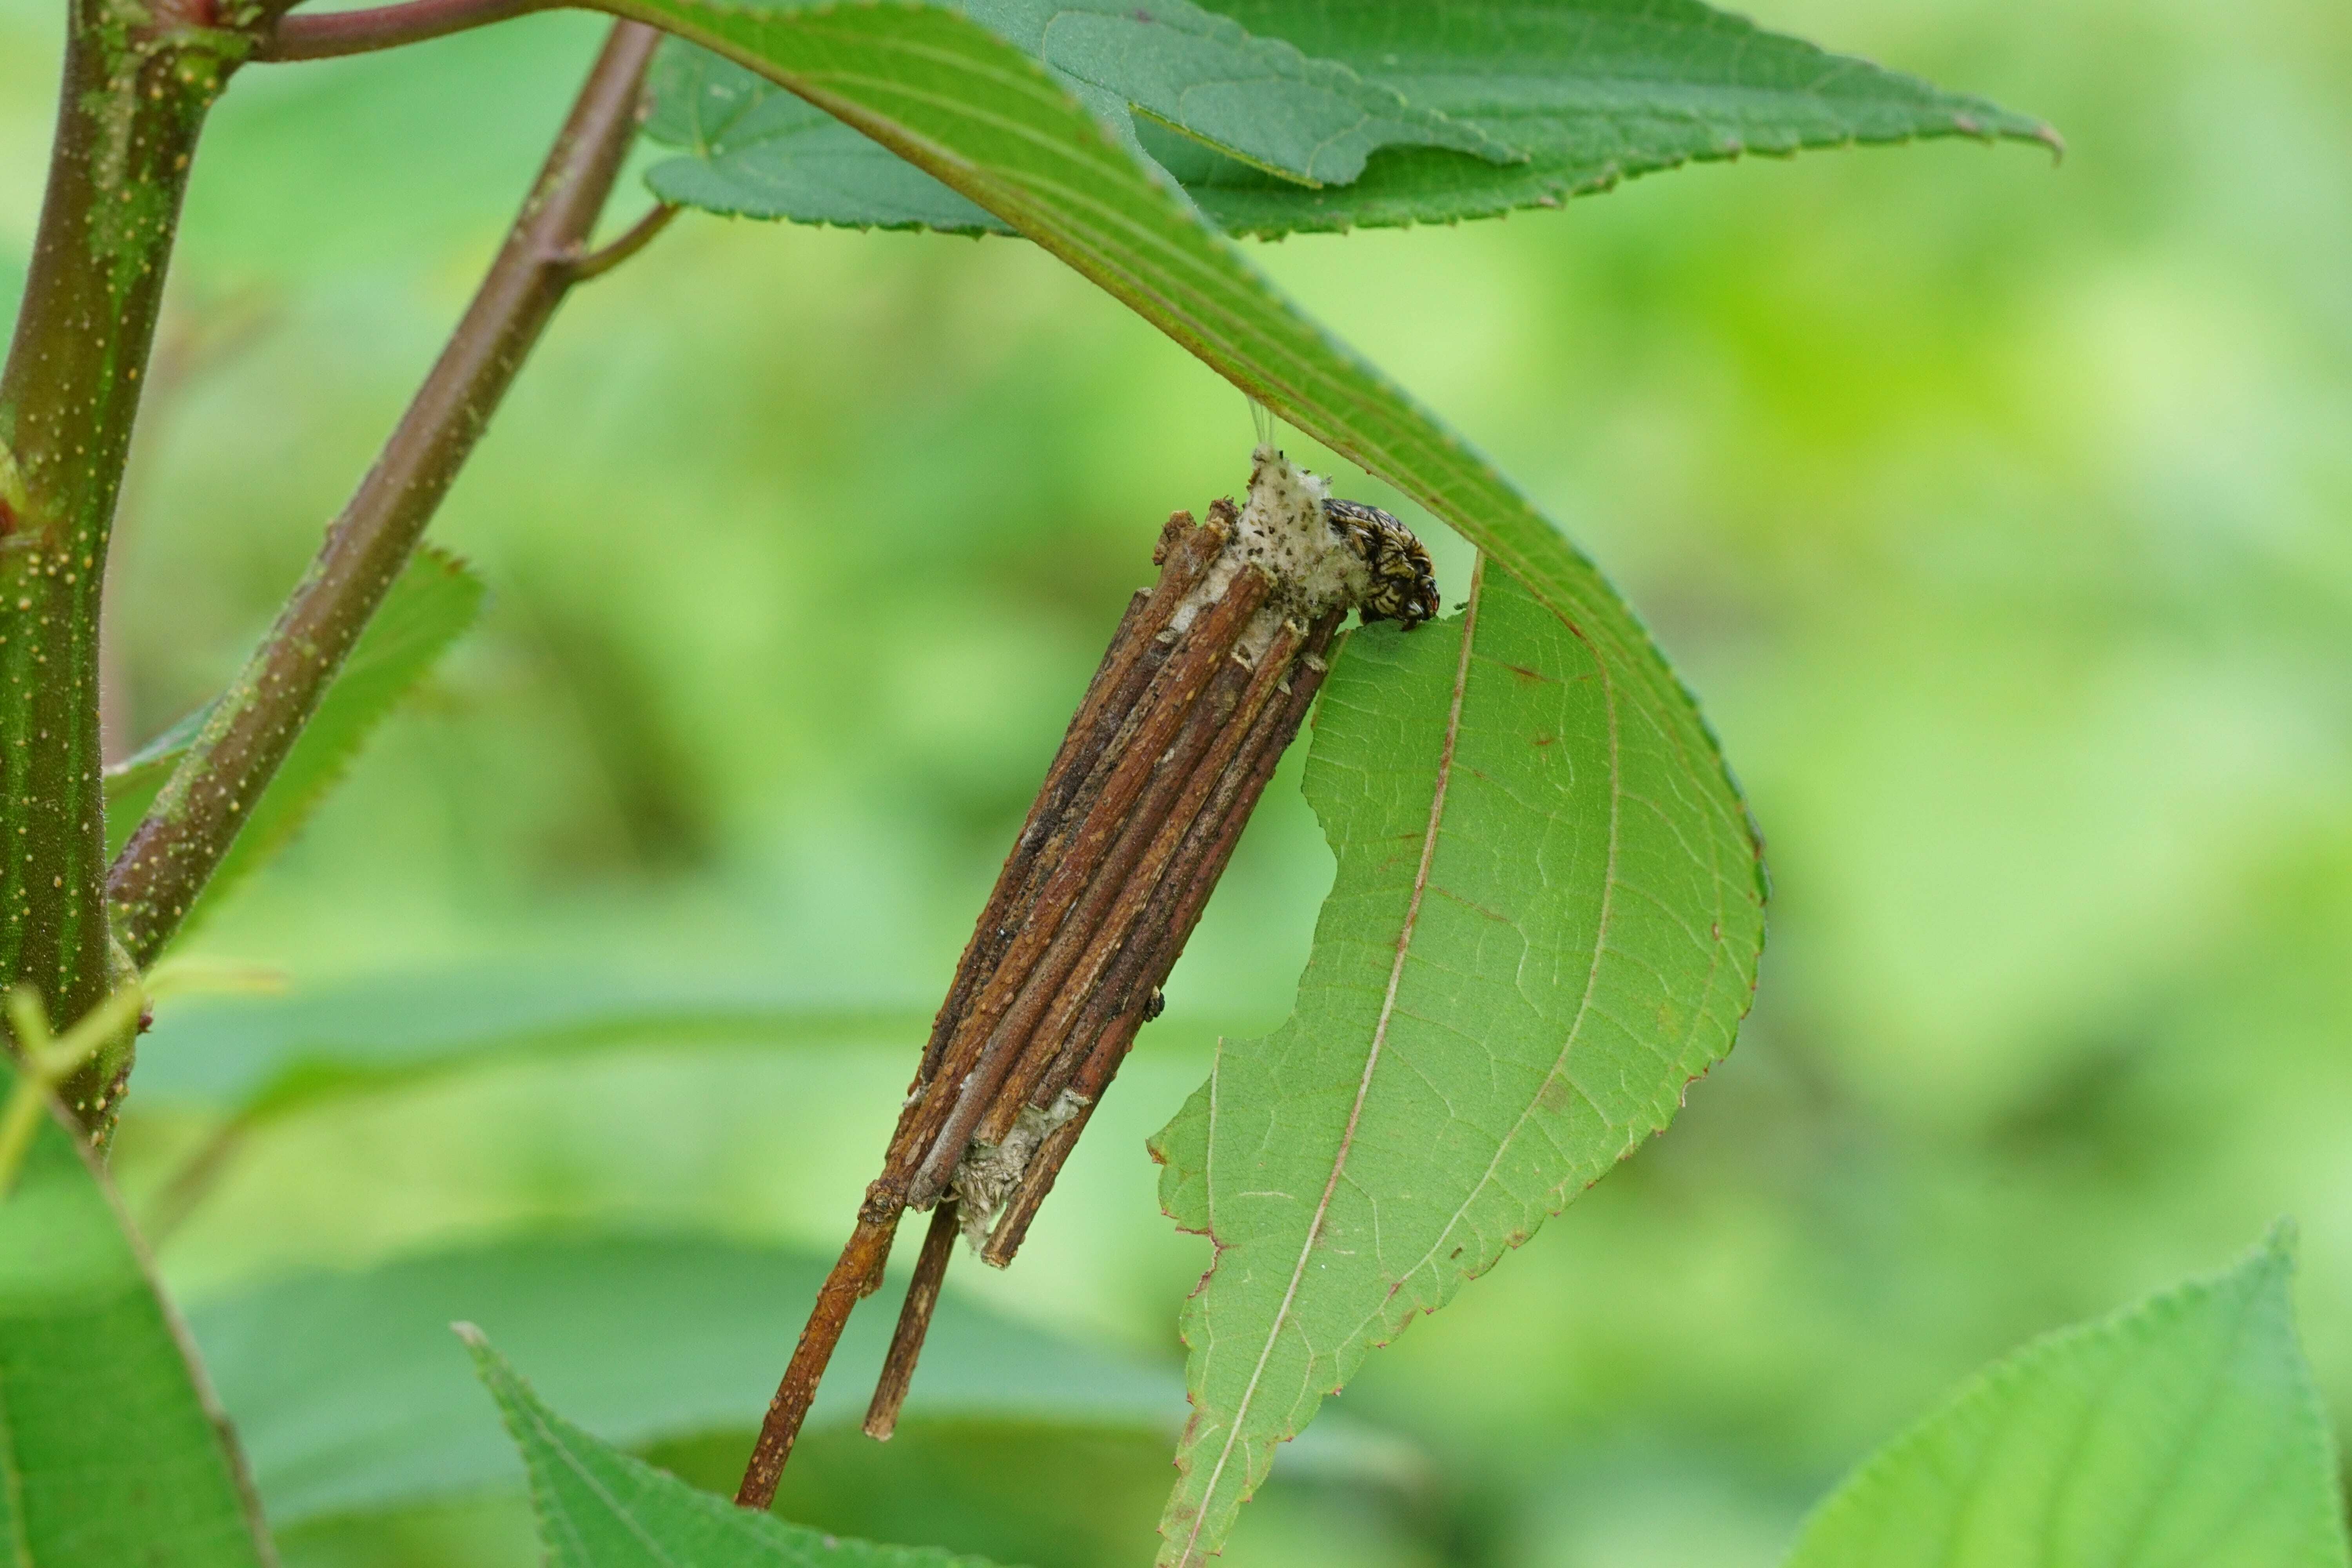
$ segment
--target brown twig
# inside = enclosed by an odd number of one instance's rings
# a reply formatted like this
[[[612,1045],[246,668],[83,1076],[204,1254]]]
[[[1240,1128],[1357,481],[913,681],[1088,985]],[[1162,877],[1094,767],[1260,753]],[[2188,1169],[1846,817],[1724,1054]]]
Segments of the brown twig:
[[[625,230],[607,244],[575,259],[571,265],[571,280],[574,285],[598,279],[638,254],[671,223],[682,209],[675,204],[656,204]]]
[[[1271,448],[1261,449],[1249,516],[1221,500],[1202,524],[1178,512],[1162,533],[1160,584],[1131,600],[999,876],[940,1012],[852,1243],[820,1297],[746,1472],[739,1501],[767,1501],[856,1294],[846,1282],[862,1270],[869,1289],[884,1256],[869,1243],[875,1228],[908,1207],[935,1212],[865,1425],[878,1438],[895,1429],[961,1224],[989,1229],[981,1255],[999,1267],[1010,1259],[1177,959],[1282,752],[1297,732],[1327,668],[1323,657],[1362,581],[1329,556],[1339,536],[1301,478]],[[1402,526],[1377,516],[1416,552]]]
[[[936,1205],[864,1425],[866,1434],[880,1442],[888,1440],[895,1430],[938,1300],[960,1226],[961,1207],[951,1197]]]
[[[317,60],[382,50],[426,40],[558,6],[564,0],[404,0],[402,4],[341,12],[283,16],[257,47],[251,58],[270,62]]]
[[[1153,559],[1163,570],[1156,586],[1135,595],[1118,626],[985,906],[936,1020],[917,1076],[918,1089],[931,1079],[977,985],[996,967],[1035,895],[1037,868],[1049,845],[1058,845],[1101,783],[1097,765],[1110,753],[1117,732],[1132,716],[1138,696],[1158,674],[1171,645],[1160,639],[1183,597],[1204,577],[1215,554],[1231,536],[1230,504],[1223,516],[1213,507],[1210,523],[1199,526],[1189,512],[1178,511],[1168,520]]]
[[[878,1182],[869,1191],[853,1234],[819,1291],[818,1298],[771,1404],[734,1501],[740,1506],[764,1510],[772,1505],[781,1475],[852,1310],[878,1283],[903,1207],[894,1193],[877,1193]]]
[[[961,961],[877,1177],[869,1186],[852,1240],[825,1283],[767,1413],[736,1497],[744,1507],[767,1507],[855,1300],[877,1286],[892,1228],[907,1205],[918,1170],[952,1117],[976,1121],[988,1103],[971,1080],[992,1024],[1013,1005],[1068,911],[1084,896],[1137,801],[1154,782],[1155,769],[1267,591],[1263,573],[1242,572],[1217,600],[1199,607],[1181,634],[1172,624],[1233,536],[1228,505],[1202,525],[1182,513],[1171,518],[1155,558],[1163,565],[1159,584],[1131,603],[1068,731]],[[936,1204],[929,1239],[869,1417],[885,1430],[895,1421],[950,1257],[959,1204],[951,1196]]]
[[[638,124],[641,80],[660,35],[648,26],[615,24],[499,255],[442,354],[268,636],[230,688],[111,868],[107,882],[118,934],[135,963],[144,967],[161,952],[214,871],[420,538],[517,374],[578,275],[580,251],[604,205]]]
[[[1089,905],[1072,924],[1090,933],[1048,1007],[1029,1031],[1038,1041],[1067,1042],[1081,1014],[1104,992],[1103,981],[1123,956],[1153,947],[1165,940],[1165,929],[1144,925],[1145,917],[1171,880],[1187,875],[1178,858],[1201,813],[1283,681],[1307,631],[1286,619],[1258,658],[1255,668],[1230,660],[1194,714],[1208,736],[1196,759],[1183,773],[1177,747],[1164,763],[1174,787],[1134,814],[1120,847],[1089,891]],[[1034,1103],[1044,1110],[1054,1097],[1037,1102],[1034,1093],[1067,1047],[1024,1050],[972,1132],[975,1141],[997,1145],[1010,1134],[1021,1111]]]
[[[980,988],[943,1056],[934,1086],[946,1089],[920,1103],[917,1136],[926,1150],[908,1191],[911,1205],[925,1208],[940,1194],[1009,1060],[1006,1055],[1015,1036],[999,1029],[1000,1023],[1018,1022],[1044,1005],[1031,974],[1048,955],[1064,917],[1087,889],[1201,690],[1231,652],[1244,627],[1271,590],[1271,579],[1245,567],[1224,595],[1199,615],[1144,697],[1137,720],[1108,764],[1104,784],[1062,858],[1045,880],[1029,919],[1014,935],[989,982]],[[1075,961],[1066,944],[1050,956],[1055,964]]]
[[[1322,657],[1341,617],[1334,613],[1318,621],[1294,666],[1286,699],[1265,709],[1192,826],[1138,927],[1144,936],[1127,945],[1070,1033],[1071,1046],[1030,1094],[1031,1104],[1051,1103],[1067,1090],[1076,1112],[1041,1141],[980,1252],[982,1261],[999,1268],[1008,1266],[1144,1021],[1147,1000],[1168,977],[1214,889],[1262,792],[1301,723],[1328,669]]]

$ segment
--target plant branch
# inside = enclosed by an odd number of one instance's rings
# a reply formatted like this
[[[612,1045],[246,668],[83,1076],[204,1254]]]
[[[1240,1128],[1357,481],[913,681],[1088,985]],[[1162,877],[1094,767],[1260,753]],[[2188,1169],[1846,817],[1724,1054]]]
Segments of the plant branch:
[[[660,34],[647,26],[615,24],[504,245],[447,345],[266,638],[224,696],[118,858],[107,881],[119,938],[142,968],[163,949],[217,866],[441,503],[524,362],[579,274],[579,256],[607,199],[638,122],[642,79]]]
[[[286,16],[259,45],[253,58],[263,62],[288,62],[330,58],[381,50],[427,40],[555,7],[563,0],[405,0],[400,4],[337,13]]]
[[[657,237],[681,210],[677,205],[665,203],[655,205],[626,230],[606,245],[578,258],[572,266],[572,278],[574,284],[596,279],[630,259]]]
[[[105,896],[99,622],[103,566],[189,168],[205,113],[268,16],[250,7],[226,26],[183,0],[74,0],[69,12],[58,112],[39,226],[13,340],[0,379],[0,987],[30,986],[49,1016],[83,1017],[116,987],[123,966],[110,944]],[[87,1129],[102,1135],[132,1047],[127,1027],[91,1053],[60,1086],[64,1101]]]

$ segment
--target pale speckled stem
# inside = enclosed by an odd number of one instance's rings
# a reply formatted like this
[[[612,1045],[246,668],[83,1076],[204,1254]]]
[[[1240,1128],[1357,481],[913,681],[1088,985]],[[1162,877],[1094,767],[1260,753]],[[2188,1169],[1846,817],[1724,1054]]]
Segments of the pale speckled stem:
[[[320,553],[270,633],[229,689],[111,868],[107,886],[118,933],[131,960],[143,967],[162,951],[213,873],[409,556],[544,328],[578,277],[583,247],[608,197],[638,122],[642,79],[659,34],[640,23],[615,24],[503,247],[452,338],[370,472],[331,529]]]
[[[54,1018],[79,1019],[112,990],[122,965],[110,941],[106,909],[98,634],[101,583],[110,531],[185,184],[206,110],[269,16],[255,5],[74,0],[69,15],[58,118],[41,217],[13,339],[0,378],[0,986],[29,985]],[[126,1029],[60,1085],[61,1098],[91,1132],[103,1137],[131,1047]]]

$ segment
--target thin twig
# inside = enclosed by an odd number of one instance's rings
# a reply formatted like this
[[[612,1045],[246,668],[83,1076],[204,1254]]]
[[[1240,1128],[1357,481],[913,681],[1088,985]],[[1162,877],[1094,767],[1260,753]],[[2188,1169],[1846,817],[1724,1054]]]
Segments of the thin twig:
[[[341,12],[283,16],[250,58],[259,61],[288,62],[329,58],[393,48],[556,7],[562,0],[405,0],[402,4]]]
[[[1266,706],[1189,829],[1137,928],[1139,935],[1125,945],[1070,1033],[1071,1047],[1031,1093],[1028,1103],[1053,1102],[1066,1089],[1076,1106],[1074,1116],[1051,1131],[1037,1147],[980,1253],[982,1261],[999,1268],[1007,1267],[1143,1022],[1147,999],[1167,978],[1199,920],[1265,787],[1299,728],[1328,669],[1323,658],[1341,617],[1336,612],[1318,620],[1292,667],[1289,689],[1283,701]]]
[[[894,1194],[879,1192],[880,1182],[870,1189],[853,1234],[819,1291],[818,1299],[770,1405],[735,1500],[739,1506],[764,1510],[771,1506],[785,1464],[853,1307],[870,1291],[887,1257],[903,1207]]]
[[[952,1090],[922,1106],[920,1138],[929,1149],[908,1190],[910,1205],[927,1208],[944,1190],[986,1100],[1010,1064],[1005,1055],[1013,1041],[997,1026],[1009,1015],[1026,1015],[1035,994],[1030,984],[1032,970],[1047,958],[1066,910],[1084,894],[1192,704],[1273,586],[1265,573],[1248,567],[1236,574],[1232,588],[1195,620],[1155,682],[1163,700],[1153,701],[1125,742],[1093,806],[1038,896],[1035,914],[1015,936],[989,982],[980,989],[944,1055],[935,1082]]]
[[[682,208],[667,203],[655,205],[622,234],[604,246],[578,258],[572,264],[571,278],[575,285],[599,278],[634,257],[663,231]]]
[[[120,936],[134,961],[144,966],[162,950],[217,866],[434,515],[527,356],[575,279],[579,252],[605,203],[638,122],[642,79],[660,34],[647,26],[616,23],[499,256],[450,341],[266,639],[227,692],[110,869],[108,887]]]
[[[862,1430],[878,1441],[887,1441],[894,1433],[934,1312],[960,1226],[961,1205],[950,1197],[935,1207]]]

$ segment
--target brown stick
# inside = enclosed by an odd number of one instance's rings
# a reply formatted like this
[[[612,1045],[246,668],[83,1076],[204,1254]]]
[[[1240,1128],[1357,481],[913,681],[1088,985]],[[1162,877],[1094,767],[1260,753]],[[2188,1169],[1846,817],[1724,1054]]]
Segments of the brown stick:
[[[1059,931],[1064,918],[1087,885],[1209,677],[1225,658],[1243,627],[1270,591],[1271,578],[1255,568],[1238,573],[1226,595],[1201,615],[1175,648],[1144,703],[1149,709],[1125,740],[1096,800],[1058,863],[1049,871],[1026,920],[956,1027],[928,1096],[915,1108],[914,1141],[929,1151],[907,1192],[909,1206],[927,1207],[937,1199],[963,1149],[941,1156],[940,1134],[952,1117],[968,1130],[982,1108],[992,1080],[974,1098],[967,1086],[998,1023],[1020,995],[1024,984]]]
[[[1139,808],[1131,819],[1130,835],[1146,841],[1122,865],[1118,857],[1106,863],[1075,926],[1088,936],[1048,1006],[1023,1038],[1023,1047],[971,1135],[978,1142],[1001,1143],[1040,1082],[1065,1052],[1074,1021],[1098,994],[1105,976],[1125,952],[1158,942],[1160,932],[1140,923],[1178,864],[1180,851],[1234,759],[1274,697],[1307,631],[1296,622],[1281,624],[1234,701],[1204,700],[1200,707],[1210,730],[1205,746],[1160,806]],[[1235,670],[1230,663],[1221,680]]]
[[[852,1235],[824,1284],[768,1410],[734,1501],[740,1506],[764,1510],[772,1505],[782,1471],[814,1398],[816,1389],[856,1301],[871,1291],[868,1282],[877,1277],[887,1258],[902,1210],[894,1194],[879,1192],[879,1182],[870,1190]]]
[[[1094,1043],[1112,1018],[1130,1011],[1139,1015],[1150,992],[1165,982],[1215,887],[1262,791],[1297,732],[1328,667],[1321,659],[1340,616],[1333,613],[1311,629],[1293,660],[1283,700],[1261,710],[1191,825],[1138,928],[1148,937],[1122,947],[1087,1008],[1067,1031],[1061,1056],[1030,1091],[1032,1104],[1051,1104],[1094,1051]],[[1098,1088],[1079,1086],[1079,1091],[1091,1099]]]
[[[1198,762],[1234,710],[1249,680],[1249,668],[1230,657],[1220,665],[1162,755],[1151,761],[1150,784],[1119,821],[1108,845],[1089,868],[1084,887],[985,1041],[972,1068],[959,1086],[957,1106],[938,1134],[917,1181],[918,1193],[928,1180],[946,1181],[982,1126],[994,1115],[1008,1082],[1015,1076],[1067,985],[1091,982],[1083,973],[1088,954],[1119,936],[1109,917],[1120,889],[1137,878],[1157,879],[1158,868],[1142,864],[1157,827],[1177,802]],[[1005,1124],[1019,1109],[1017,1102],[1006,1110]]]
[[[1320,657],[1341,617],[1336,613],[1318,621],[1293,668],[1290,691],[1285,702],[1270,705],[1219,782],[1219,788],[1186,838],[1138,930],[1146,934],[1124,950],[1071,1033],[1071,1047],[1029,1097],[1032,1103],[1051,1102],[1066,1088],[1079,1103],[1076,1116],[1053,1130],[1039,1145],[981,1251],[982,1261],[1000,1268],[1008,1265],[1139,1031],[1146,997],[1164,982],[1195,927],[1265,785],[1304,719],[1328,668]]]
[[[994,971],[1037,892],[1037,870],[1049,847],[1066,837],[1073,815],[1082,815],[1101,784],[1100,763],[1146,686],[1158,675],[1171,647],[1160,637],[1181,601],[1202,578],[1232,532],[1230,503],[1212,507],[1209,525],[1195,524],[1189,511],[1171,514],[1153,557],[1163,568],[1157,585],[1134,595],[1070,725],[973,932],[938,1016],[918,1075],[919,1084],[930,1079],[977,987]]]
[[[887,1442],[894,1433],[940,1291],[959,1229],[960,1205],[951,1196],[938,1203],[934,1210],[863,1428],[867,1436]]]

